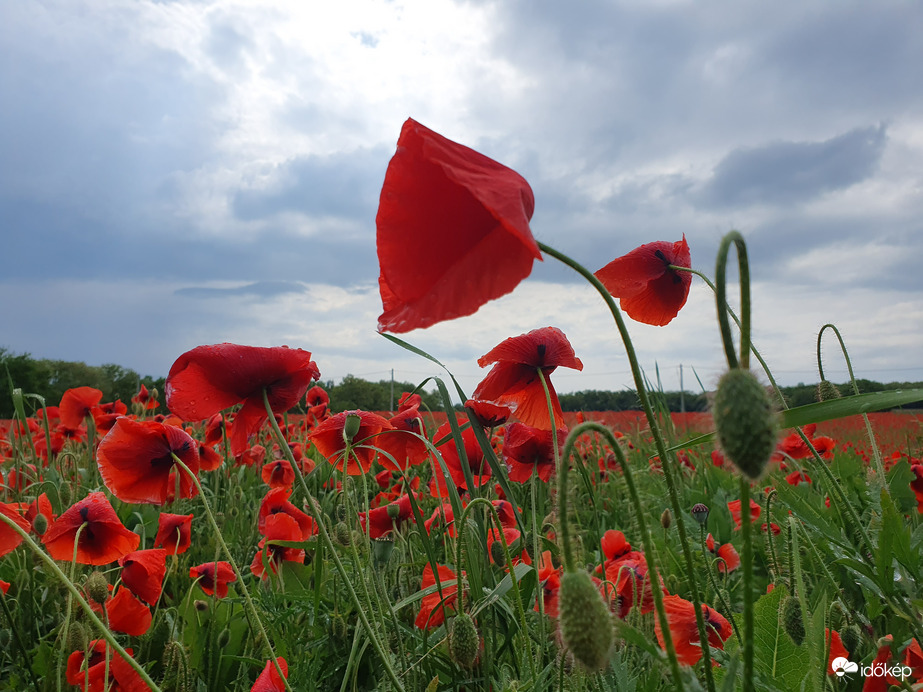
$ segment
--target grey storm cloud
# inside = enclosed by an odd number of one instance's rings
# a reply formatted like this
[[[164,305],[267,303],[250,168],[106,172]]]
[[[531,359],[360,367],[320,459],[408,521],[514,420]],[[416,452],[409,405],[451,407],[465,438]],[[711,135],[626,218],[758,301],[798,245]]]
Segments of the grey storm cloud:
[[[788,204],[806,202],[828,192],[844,189],[861,182],[874,175],[887,141],[886,127],[880,126],[853,130],[842,135],[820,142],[778,142],[755,148],[734,150],[720,161],[697,196],[700,203],[707,207],[741,206],[756,204]]]

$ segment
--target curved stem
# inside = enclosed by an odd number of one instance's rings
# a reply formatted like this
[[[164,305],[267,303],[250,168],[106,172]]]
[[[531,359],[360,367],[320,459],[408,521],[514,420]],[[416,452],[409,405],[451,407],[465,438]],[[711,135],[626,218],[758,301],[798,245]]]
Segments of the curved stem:
[[[615,437],[609,429],[599,423],[587,421],[573,428],[565,441],[560,472],[558,477],[559,519],[564,566],[565,570],[569,572],[575,571],[570,543],[567,500],[567,480],[569,461],[576,441],[585,431],[594,431],[602,435],[611,447],[622,470],[631,501],[637,518],[648,569],[648,575],[656,611],[676,688],[681,691],[684,689],[681,673],[667,618],[656,560],[654,543],[645,518],[644,509],[634,483],[632,471]],[[697,612],[701,619],[701,608]],[[708,651],[704,648],[703,657]],[[577,460],[580,455],[573,455]]]
[[[719,247],[716,266],[716,301],[719,324],[729,369],[740,368],[749,370],[750,334],[750,304],[749,267],[745,244],[740,232],[732,231],[725,235]],[[733,340],[727,315],[726,278],[727,256],[732,242],[737,250],[741,298],[740,343],[740,359],[739,364],[734,351]]]

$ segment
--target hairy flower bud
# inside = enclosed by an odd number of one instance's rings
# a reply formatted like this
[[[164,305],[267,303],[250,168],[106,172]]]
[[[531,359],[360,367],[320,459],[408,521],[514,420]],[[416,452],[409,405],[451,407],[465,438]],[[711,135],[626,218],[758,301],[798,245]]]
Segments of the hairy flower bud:
[[[87,594],[92,600],[101,605],[105,603],[109,595],[109,585],[105,576],[101,572],[95,571],[88,576],[86,583],[86,590]]]
[[[832,383],[825,379],[822,379],[817,386],[816,397],[819,402],[838,399],[842,397],[842,396],[838,388]]]
[[[668,530],[672,524],[672,514],[670,509],[666,508],[661,515],[660,522],[663,529]]]
[[[559,622],[563,644],[584,667],[590,670],[600,670],[606,666],[613,636],[611,618],[608,608],[587,572],[565,572],[560,581],[559,600]]]
[[[475,624],[469,615],[463,613],[452,620],[449,626],[448,637],[448,645],[450,657],[459,667],[468,668],[472,666],[477,658],[479,646],[479,637]]]
[[[734,368],[726,373],[719,382],[713,404],[713,416],[719,442],[725,454],[747,478],[755,480],[762,474],[776,445],[776,422],[766,390],[749,370]]]
[[[805,636],[805,630],[802,610],[800,601],[793,595],[789,595],[783,604],[782,618],[784,629],[795,644],[799,646],[803,643]]]

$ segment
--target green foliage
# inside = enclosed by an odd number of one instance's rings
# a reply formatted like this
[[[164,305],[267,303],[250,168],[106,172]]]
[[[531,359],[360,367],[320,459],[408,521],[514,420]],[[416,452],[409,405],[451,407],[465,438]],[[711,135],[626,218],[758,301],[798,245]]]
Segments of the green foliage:
[[[401,394],[414,391],[416,385],[412,383],[383,380],[372,382],[347,374],[338,384],[327,383],[322,385],[330,397],[330,411],[338,412],[347,410],[384,411],[396,410]],[[425,406],[432,410],[440,410],[442,406],[438,397],[434,392],[419,391]]]

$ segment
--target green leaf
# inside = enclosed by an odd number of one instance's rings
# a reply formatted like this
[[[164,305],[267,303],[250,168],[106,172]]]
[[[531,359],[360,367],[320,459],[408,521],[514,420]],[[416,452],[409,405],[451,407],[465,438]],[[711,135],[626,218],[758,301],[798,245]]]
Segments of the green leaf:
[[[906,514],[916,510],[918,503],[910,484],[916,477],[907,460],[903,459],[894,465],[887,474],[891,497],[900,513]]]
[[[774,683],[783,689],[799,690],[811,667],[811,657],[805,645],[797,646],[785,631],[782,623],[781,606],[788,593],[787,587],[779,584],[771,593],[763,595],[754,605],[754,668],[766,679]]]
[[[888,493],[883,489],[881,493],[882,517],[882,528],[879,537],[880,544],[886,535],[893,556],[913,574],[919,574],[920,555],[911,550],[911,536],[908,525],[904,522]],[[889,566],[888,573],[893,580],[893,566]]]
[[[512,582],[511,575],[508,573],[494,589],[485,594],[484,598],[480,599],[471,613],[472,617],[477,615],[480,611],[488,607],[503,597],[512,587]],[[517,582],[521,581],[524,576],[534,569],[531,565],[520,563],[514,567],[513,571]]]

